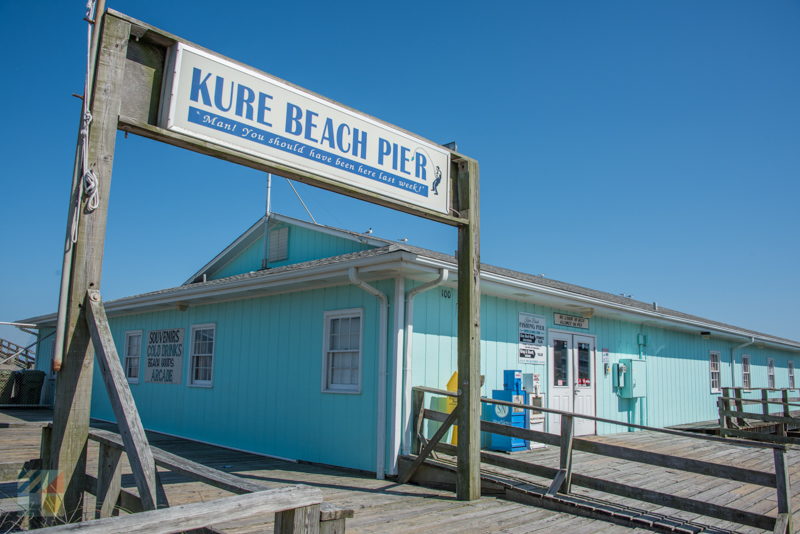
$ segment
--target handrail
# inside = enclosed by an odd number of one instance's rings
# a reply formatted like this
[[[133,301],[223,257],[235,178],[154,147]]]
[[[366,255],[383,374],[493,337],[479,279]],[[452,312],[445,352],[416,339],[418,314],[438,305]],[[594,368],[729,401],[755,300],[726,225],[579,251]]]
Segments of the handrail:
[[[354,510],[323,501],[318,489],[303,485],[285,486],[274,488],[190,460],[155,447],[151,447],[155,464],[193,480],[202,482],[235,494],[240,499],[214,501],[205,505],[217,503],[220,507],[219,513],[227,510],[229,503],[240,503],[261,502],[261,498],[256,496],[280,495],[281,509],[275,509],[275,534],[300,534],[315,532],[314,524],[324,525],[319,531],[345,533],[345,520],[354,516]],[[151,517],[152,513],[166,510],[203,509],[200,502],[152,511],[145,511],[140,496],[121,488],[121,471],[120,456],[126,450],[122,437],[114,432],[91,428],[87,437],[99,444],[97,478],[86,472],[85,490],[96,497],[95,517],[99,520],[80,523],[80,532],[90,532],[97,528],[97,532],[131,532],[119,529],[114,522],[107,522],[116,507],[126,510],[141,520]],[[51,423],[42,428],[42,453],[43,459],[49,454]],[[291,526],[296,514],[304,515],[308,531]],[[218,515],[199,528],[223,520],[234,520],[238,511],[230,515]],[[64,532],[73,532],[77,525],[66,525]],[[315,502],[306,503],[307,495],[315,495]],[[136,531],[144,531],[138,522]],[[45,532],[63,532],[59,530],[46,530]],[[271,510],[264,509],[260,513],[267,513]],[[147,532],[157,532],[148,527]],[[171,532],[179,529],[157,531]],[[111,525],[115,530],[106,530]],[[168,517],[174,516],[163,512]],[[94,526],[100,524],[105,528]]]
[[[591,420],[604,423],[619,425],[666,434],[709,441],[715,441],[742,447],[757,448],[785,449],[784,445],[764,443],[748,440],[732,440],[710,435],[693,433],[677,430],[653,427],[582,414],[512,402],[481,397],[481,403],[494,404],[524,409],[530,411],[540,412]],[[440,389],[420,386],[416,386],[412,389],[422,392],[453,397],[458,397],[457,393]]]
[[[662,429],[518,403],[481,398],[481,402],[561,415],[561,434],[558,435],[481,420],[481,431],[558,446],[560,450],[559,467],[554,468],[482,453],[481,458],[486,463],[548,478],[552,476],[552,481],[542,498],[554,497],[558,493],[570,493],[572,483],[605,492],[678,509],[770,530],[783,534],[791,532],[791,495],[785,445],[735,440],[668,429]],[[691,473],[775,488],[777,495],[778,517],[736,509],[686,497],[676,496],[596,478],[572,474],[572,454],[573,450]],[[735,446],[771,450],[775,467],[774,473],[612,444],[574,436],[574,418],[588,419],[689,438],[719,442]],[[438,442],[450,426],[458,423],[455,415],[459,408],[448,414],[425,408],[424,395],[428,393],[450,397],[459,397],[457,393],[426,387],[415,387],[415,415],[418,443],[424,445],[406,472],[401,475],[401,482],[409,480],[431,451],[436,450],[449,454],[456,449]],[[443,423],[428,442],[423,433],[424,419]]]

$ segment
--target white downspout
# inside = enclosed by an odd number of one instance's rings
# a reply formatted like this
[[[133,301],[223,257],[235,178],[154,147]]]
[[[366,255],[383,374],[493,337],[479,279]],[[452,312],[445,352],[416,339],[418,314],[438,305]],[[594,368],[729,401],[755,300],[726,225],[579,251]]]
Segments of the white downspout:
[[[411,426],[410,422],[411,402],[412,343],[413,327],[413,302],[416,295],[440,285],[448,280],[449,272],[447,268],[441,268],[437,279],[425,284],[419,286],[411,290],[406,294],[405,307],[405,320],[406,324],[404,357],[402,382],[403,386],[402,421],[403,428],[402,451],[405,456],[410,453],[411,437]]]
[[[395,279],[392,335],[394,339],[392,350],[392,370],[391,414],[390,425],[391,429],[388,471],[388,475],[396,475],[398,471],[398,459],[401,445],[402,429],[403,385],[403,367],[405,320],[405,280],[402,276]]]
[[[384,479],[385,473],[386,413],[386,402],[387,398],[386,391],[387,369],[386,361],[387,353],[387,345],[388,297],[376,288],[359,279],[356,267],[351,267],[348,271],[349,281],[374,296],[380,301],[378,361],[378,377],[376,435],[376,479]]]
[[[749,341],[739,345],[730,349],[730,367],[731,387],[735,387],[735,373],[734,369],[735,363],[735,352],[739,350],[755,343],[755,337],[751,337]]]

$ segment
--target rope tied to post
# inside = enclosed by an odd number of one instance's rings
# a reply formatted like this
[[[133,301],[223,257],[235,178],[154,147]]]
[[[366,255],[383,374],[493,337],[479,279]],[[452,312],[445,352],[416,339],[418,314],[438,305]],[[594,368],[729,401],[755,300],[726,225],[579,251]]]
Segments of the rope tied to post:
[[[83,199],[88,197],[85,208],[87,214],[95,211],[99,206],[98,178],[95,172],[89,168],[88,155],[89,135],[92,115],[89,109],[89,89],[91,69],[93,30],[96,4],[96,0],[87,0],[86,5],[87,37],[86,70],[84,82],[84,91],[82,101],[82,112],[81,127],[79,132],[81,177],[78,183],[71,226],[71,242],[76,244],[78,237],[78,225]]]

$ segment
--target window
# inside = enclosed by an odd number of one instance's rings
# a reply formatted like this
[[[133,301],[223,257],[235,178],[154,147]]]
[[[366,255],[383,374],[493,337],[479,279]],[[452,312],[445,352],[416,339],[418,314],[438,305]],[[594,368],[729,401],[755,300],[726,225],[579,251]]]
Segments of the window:
[[[709,365],[711,389],[711,393],[718,393],[721,391],[720,374],[720,352],[711,351],[710,354]]]
[[[795,386],[794,361],[787,361],[788,383],[788,387],[793,389],[797,386]]]
[[[276,229],[269,231],[269,246],[268,261],[271,262],[286,260],[288,257],[288,227]]]
[[[142,331],[132,331],[126,332],[125,337],[124,367],[125,375],[130,383],[138,383],[139,379],[139,374],[141,354]]]
[[[190,381],[192,385],[211,386],[212,382],[212,373],[215,339],[215,325],[198,325],[192,326],[191,333],[191,364]]]
[[[775,364],[774,359],[770,358],[768,361],[767,369],[768,377],[768,388],[775,388]]]
[[[750,360],[750,356],[745,354],[746,355],[742,355],[742,387],[747,389],[751,388],[751,383]]]
[[[326,312],[325,317],[323,387],[323,391],[333,392],[360,393],[361,334],[361,324],[362,314],[360,310],[344,310],[335,312]]]

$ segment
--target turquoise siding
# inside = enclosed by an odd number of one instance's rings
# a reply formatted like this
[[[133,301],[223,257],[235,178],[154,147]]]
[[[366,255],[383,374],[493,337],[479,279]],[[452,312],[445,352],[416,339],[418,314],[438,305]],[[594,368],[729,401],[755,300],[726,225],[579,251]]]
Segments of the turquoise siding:
[[[377,378],[378,308],[374,297],[357,288],[343,286],[311,291],[192,307],[183,312],[175,310],[109,318],[121,359],[126,330],[143,330],[141,381],[131,386],[145,428],[255,452],[374,471]],[[324,311],[351,308],[363,309],[361,394],[321,393],[323,326]],[[169,328],[185,328],[182,384],[153,384],[143,382],[148,331]],[[214,322],[216,331],[212,387],[189,386],[189,343],[191,325]],[[114,420],[101,380],[96,370],[93,393],[92,417]],[[392,283],[375,284],[391,296]]]
[[[481,301],[481,374],[486,377],[481,395],[490,396],[492,389],[502,389],[502,372],[506,369],[520,369],[525,373],[541,374],[543,394],[547,394],[549,371],[546,364],[519,364],[518,359],[518,312],[528,312],[544,316],[552,329],[590,335],[596,337],[595,366],[596,410],[597,417],[658,427],[717,419],[716,394],[710,391],[709,351],[718,351],[720,355],[720,375],[722,387],[730,385],[730,349],[740,344],[713,338],[705,339],[698,335],[595,316],[591,318],[589,330],[553,325],[553,312],[570,314],[570,311],[484,295]],[[449,289],[450,298],[446,298],[438,288],[419,295],[415,301],[412,372],[412,384],[443,388],[457,367],[456,344],[456,289]],[[613,391],[611,375],[603,374],[602,349],[608,348],[610,365],[622,358],[637,358],[639,354],[637,339],[639,332],[648,335],[648,342],[643,352],[647,363],[647,396],[645,400],[622,399]],[[787,360],[794,359],[796,367],[800,359],[800,354],[771,349],[749,347],[736,352],[736,385],[741,385],[741,353],[751,354],[752,387],[767,387],[767,358],[775,358],[777,387],[788,387]],[[600,423],[598,433],[624,432],[627,427]]]
[[[270,224],[270,231],[289,226],[288,237],[288,256],[286,260],[271,262],[270,267],[277,267],[375,248],[365,243],[310,230],[306,228],[280,222]],[[263,239],[263,232],[256,232],[257,236],[254,241],[235,257],[209,274],[209,279],[218,279],[261,269],[264,248]]]

